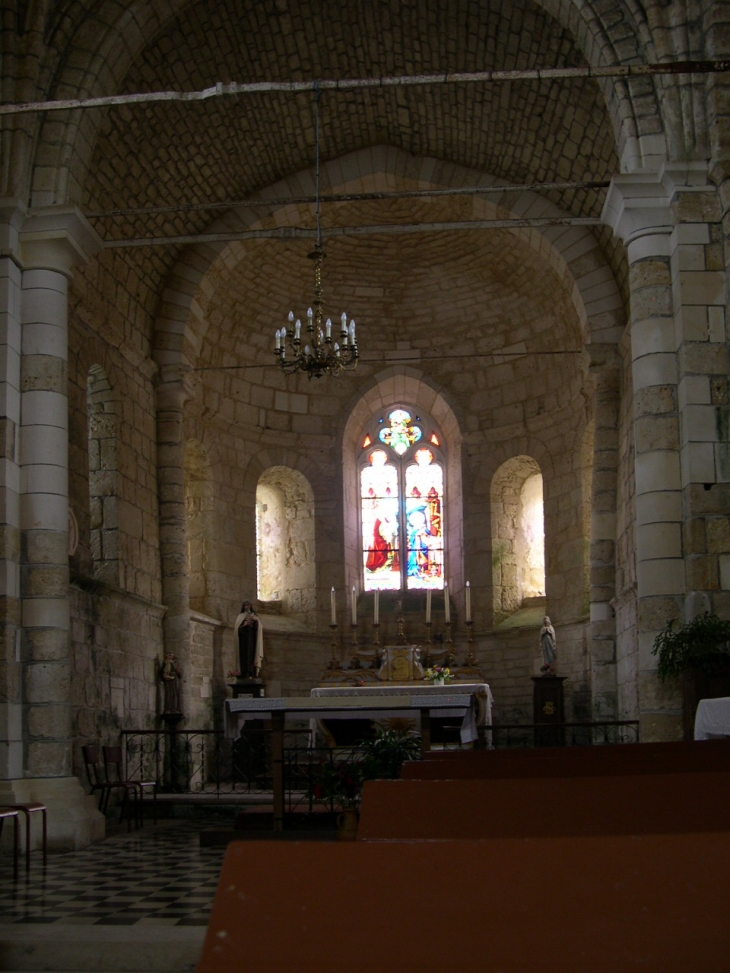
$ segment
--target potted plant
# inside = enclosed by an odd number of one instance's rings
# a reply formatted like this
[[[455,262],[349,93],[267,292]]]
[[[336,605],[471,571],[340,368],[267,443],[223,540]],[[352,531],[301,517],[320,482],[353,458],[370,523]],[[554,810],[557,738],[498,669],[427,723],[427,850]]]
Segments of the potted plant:
[[[658,656],[658,676],[663,681],[681,677],[683,693],[684,740],[692,740],[694,736],[694,721],[699,699],[730,695],[730,620],[720,619],[717,615],[705,613],[676,628],[674,622],[670,621],[654,640],[652,654]]]
[[[393,729],[389,730],[380,728],[373,740],[364,741],[359,748],[362,758],[362,770],[363,780],[382,779],[395,779],[399,777],[402,765],[405,761],[419,759],[421,755],[421,736],[414,732]]]

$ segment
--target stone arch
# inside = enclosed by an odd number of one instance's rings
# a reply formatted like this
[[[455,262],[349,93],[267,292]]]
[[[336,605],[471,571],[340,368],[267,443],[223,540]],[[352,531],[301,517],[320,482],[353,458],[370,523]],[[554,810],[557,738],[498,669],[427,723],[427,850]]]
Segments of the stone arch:
[[[358,526],[359,497],[356,458],[358,444],[356,439],[368,417],[391,406],[403,403],[427,411],[440,426],[448,459],[446,467],[446,542],[445,574],[453,594],[458,595],[464,584],[462,479],[461,472],[462,426],[445,390],[438,389],[416,369],[403,366],[392,366],[381,371],[364,391],[360,390],[347,411],[341,436],[343,475],[344,550],[346,586],[359,588],[361,557]]]
[[[569,281],[572,302],[581,326],[583,342],[618,343],[625,326],[624,304],[615,277],[594,234],[585,226],[555,226],[538,229],[517,229],[512,231],[524,245],[545,259],[559,276]],[[209,307],[220,281],[230,272],[230,268],[246,258],[246,242],[200,243],[187,249],[167,279],[156,321],[153,354],[158,366],[195,364],[206,336]],[[389,146],[379,146],[352,153],[322,166],[322,179],[331,191],[367,191],[391,186],[394,178],[419,187],[500,186],[500,181],[489,175],[438,160],[415,157]],[[563,216],[568,215],[535,192],[526,191],[474,199],[473,219]],[[229,214],[212,224],[209,232],[253,229],[301,218],[296,206],[273,206],[265,218],[250,211]],[[274,184],[260,194],[265,208],[267,198],[275,199],[314,190],[312,170],[306,170]]]
[[[543,504],[543,478],[539,464],[530,456],[522,454],[514,456],[499,467],[491,481],[492,579],[492,598],[494,622],[498,624],[523,606],[525,599],[545,596],[545,545]]]
[[[208,579],[211,557],[211,548],[217,537],[215,521],[215,499],[210,464],[206,447],[200,439],[186,439],[184,455],[184,478],[186,533],[188,553],[188,572],[190,608],[204,613],[207,609]]]
[[[271,466],[260,475],[256,493],[257,537],[257,593],[259,601],[280,603],[284,615],[312,616],[316,610],[315,514],[314,495],[311,485],[302,473],[289,467]]]

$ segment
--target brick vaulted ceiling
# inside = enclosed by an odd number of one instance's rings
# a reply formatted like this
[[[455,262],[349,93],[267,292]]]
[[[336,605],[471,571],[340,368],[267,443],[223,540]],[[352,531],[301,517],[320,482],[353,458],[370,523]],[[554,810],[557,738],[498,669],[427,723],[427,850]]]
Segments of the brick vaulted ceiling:
[[[530,0],[421,0],[413,5],[391,0],[305,2],[301,0],[206,0],[188,5],[142,50],[126,75],[122,91],[198,90],[218,82],[349,78],[581,65],[586,61],[566,30]],[[90,214],[122,209],[126,214],[91,218],[104,239],[202,233],[221,212],[196,207],[245,198],[314,164],[312,95],[279,93],[220,98],[194,103],[119,107],[105,110],[88,174],[83,181],[82,208]],[[557,80],[323,92],[319,108],[322,163],[369,146],[387,145],[412,155],[444,160],[513,183],[608,180],[618,169],[614,138],[603,98],[595,82]],[[328,246],[325,286],[330,311],[345,309],[377,329],[399,309],[390,336],[408,341],[410,328],[434,322],[426,310],[436,300],[464,312],[465,329],[478,318],[468,305],[495,307],[491,347],[538,335],[558,319],[572,316],[565,285],[508,230],[340,239]],[[266,336],[247,345],[266,361],[277,316],[311,299],[311,271],[304,242],[267,241],[246,245],[241,262],[220,285],[212,306],[210,339],[201,353],[202,365],[240,354],[240,338],[226,322],[256,320]],[[464,201],[370,202],[324,208],[324,223],[420,222],[469,218]],[[181,246],[119,250],[101,259],[146,281],[149,292],[138,296],[151,318],[155,293],[180,255]],[[544,193],[551,201],[574,216],[600,216],[604,191],[580,189]],[[624,274],[621,253],[606,230],[594,230],[620,281]],[[158,207],[164,212],[133,214],[129,210]],[[561,336],[578,336],[575,321]],[[311,212],[303,211],[302,225],[312,226]],[[514,335],[518,319],[525,334]],[[457,315],[445,317],[450,329]],[[384,346],[387,328],[377,339]]]

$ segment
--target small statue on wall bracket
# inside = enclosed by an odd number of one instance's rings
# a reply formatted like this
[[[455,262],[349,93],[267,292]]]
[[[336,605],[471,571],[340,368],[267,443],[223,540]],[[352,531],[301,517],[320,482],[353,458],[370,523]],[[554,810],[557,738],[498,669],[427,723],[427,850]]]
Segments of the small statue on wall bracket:
[[[181,701],[180,686],[182,678],[182,671],[173,652],[169,651],[166,654],[160,670],[160,676],[163,686],[163,715],[181,715]]]
[[[555,665],[557,657],[556,640],[555,630],[548,615],[544,615],[543,622],[540,632],[540,645],[543,661],[540,672],[547,677],[554,675]]]

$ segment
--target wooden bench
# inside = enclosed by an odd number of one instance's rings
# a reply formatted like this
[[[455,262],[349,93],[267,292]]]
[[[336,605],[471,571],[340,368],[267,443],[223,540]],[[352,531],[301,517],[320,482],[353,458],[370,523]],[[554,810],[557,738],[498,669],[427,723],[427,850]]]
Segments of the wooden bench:
[[[653,773],[730,771],[730,739],[691,742],[612,745],[590,747],[542,748],[516,750],[474,750],[430,752],[424,760],[404,763],[401,774],[403,779],[465,779],[476,778],[619,775]]]
[[[538,973],[617,973],[637,969],[667,973],[713,973],[727,969],[730,943],[727,903],[730,899],[730,833],[606,837],[379,843],[235,842],[228,846],[197,973],[236,973],[245,968],[262,973]]]
[[[460,780],[377,780],[364,783],[358,834],[360,840],[394,840],[444,838],[542,837],[697,832],[730,830],[730,772],[710,772],[581,777],[507,778]]]

